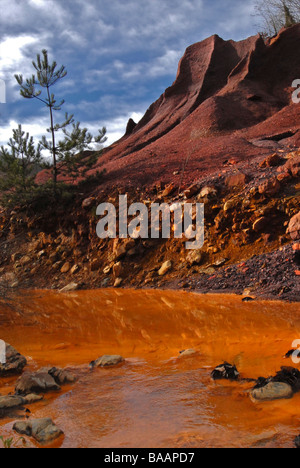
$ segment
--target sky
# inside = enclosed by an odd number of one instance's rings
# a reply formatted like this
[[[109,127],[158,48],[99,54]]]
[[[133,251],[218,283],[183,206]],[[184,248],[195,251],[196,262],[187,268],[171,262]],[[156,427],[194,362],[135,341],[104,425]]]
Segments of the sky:
[[[49,126],[49,110],[36,100],[28,100],[21,97],[14,74],[23,74],[25,79],[34,73],[32,62],[43,49],[48,49],[50,61],[56,60],[58,66],[65,65],[68,75],[52,89],[57,100],[66,99],[61,112],[55,112],[56,122],[62,122],[66,111],[94,134],[103,126],[107,127],[108,145],[123,136],[129,118],[139,121],[149,107],[175,80],[179,60],[188,46],[214,34],[226,39],[241,40],[257,33],[257,20],[254,16],[253,0],[141,0],[0,0],[0,146],[5,145],[19,123],[37,140],[44,134]],[[5,89],[5,103],[1,103]]]

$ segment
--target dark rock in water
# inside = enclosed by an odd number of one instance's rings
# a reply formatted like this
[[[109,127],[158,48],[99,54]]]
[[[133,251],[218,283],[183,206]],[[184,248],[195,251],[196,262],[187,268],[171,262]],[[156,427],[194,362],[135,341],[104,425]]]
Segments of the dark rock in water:
[[[255,300],[255,298],[251,297],[246,297],[242,299],[242,302],[251,302]]]
[[[299,392],[300,390],[300,372],[298,369],[290,367],[281,367],[281,369],[272,380],[274,382],[280,382],[288,384],[292,387],[294,393]]]
[[[272,376],[267,378],[261,377],[258,378],[256,384],[253,389],[253,390],[262,388],[273,382],[283,383],[289,385],[292,389],[293,393],[296,393],[300,391],[300,372],[298,369],[290,367],[281,367],[281,369],[273,378]]]
[[[300,435],[296,437],[294,441],[296,448],[300,449]]]
[[[41,371],[47,371],[47,372],[55,381],[59,386],[61,386],[75,383],[77,379],[76,378],[71,372],[65,369],[61,369],[54,367],[53,368],[41,369]]]
[[[265,386],[258,388],[252,389],[251,394],[252,398],[257,401],[271,401],[281,399],[288,399],[293,397],[293,391],[290,385],[285,383],[279,382],[269,382]]]
[[[27,364],[27,362],[26,358],[19,353],[18,352],[14,347],[6,343],[6,363],[4,364],[0,364],[0,377],[4,377],[12,375],[16,375],[21,374],[24,368]]]
[[[70,371],[54,367],[52,368],[41,368],[38,372],[34,373],[25,373],[21,376],[17,382],[15,392],[19,395],[27,395],[31,393],[37,393],[37,394],[60,390],[61,386],[75,383],[77,379]]]
[[[15,391],[17,395],[26,395],[34,393],[37,394],[60,390],[60,386],[56,383],[53,377],[46,372],[39,372],[35,373],[24,373],[18,380],[16,386]]]
[[[298,359],[300,356],[300,350],[294,349],[292,349],[288,351],[284,357],[285,358],[287,359],[288,358],[292,357],[295,352],[295,355]]]
[[[10,410],[10,409],[34,403],[43,399],[43,397],[38,395],[32,394],[30,394],[24,397],[16,395],[12,395],[2,396],[0,398],[0,410]]]
[[[115,366],[124,362],[125,361],[123,357],[119,355],[103,355],[103,356],[94,361],[92,361],[89,365],[90,369],[101,367],[110,367]]]
[[[48,444],[60,437],[63,433],[53,422],[50,418],[45,418],[39,419],[25,421],[21,421],[14,423],[13,430],[19,434],[28,436],[32,437],[41,444]]]
[[[235,365],[232,365],[226,362],[216,367],[212,373],[211,376],[214,380],[219,380],[224,379],[233,381],[237,381],[239,379],[240,375]]]

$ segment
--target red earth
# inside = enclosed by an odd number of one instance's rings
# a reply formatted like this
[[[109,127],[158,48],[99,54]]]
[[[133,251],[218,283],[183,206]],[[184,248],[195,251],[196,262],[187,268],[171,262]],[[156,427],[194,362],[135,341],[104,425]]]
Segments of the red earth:
[[[118,141],[104,150],[95,169],[106,169],[105,180],[101,187],[148,187],[159,182],[181,184],[188,184],[222,170],[229,160],[238,163],[269,154],[273,151],[292,149],[300,146],[300,105],[292,102],[293,81],[300,78],[300,56],[299,52],[300,28],[300,23],[288,29],[283,29],[278,36],[266,42],[258,35],[239,42],[222,40],[217,34],[188,48],[179,64],[176,80],[155,103],[151,105],[137,126],[130,119],[125,135]],[[49,176],[45,172],[38,174],[38,181],[42,182]]]
[[[189,47],[180,61],[176,80],[155,103],[151,105],[142,119],[136,126],[130,121],[125,136],[105,150],[98,162],[98,168],[105,168],[107,172],[105,185],[138,187],[155,184],[159,181],[166,183],[172,181],[176,183],[181,179],[183,165],[187,162],[183,178],[185,183],[190,183],[219,170],[227,160],[233,159],[237,162],[248,160],[267,154],[282,147],[287,148],[299,147],[300,139],[300,105],[292,102],[292,84],[295,79],[300,79],[300,57],[299,52],[300,24],[287,29],[283,29],[278,36],[267,43],[258,35],[239,42],[225,41],[216,35]]]

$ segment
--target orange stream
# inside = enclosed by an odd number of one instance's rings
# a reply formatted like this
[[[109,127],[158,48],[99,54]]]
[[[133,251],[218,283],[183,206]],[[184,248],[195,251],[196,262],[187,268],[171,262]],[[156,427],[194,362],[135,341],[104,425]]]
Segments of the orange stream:
[[[51,417],[64,432],[66,436],[56,444],[63,447],[104,447],[108,448],[141,447],[153,448],[168,447],[292,447],[294,437],[300,433],[300,393],[291,400],[254,404],[247,393],[252,384],[223,382],[213,383],[210,378],[211,369],[225,360],[236,364],[243,377],[271,376],[283,365],[293,365],[292,361],[281,358],[290,349],[293,341],[300,338],[300,305],[266,301],[242,303],[241,297],[220,295],[203,296],[181,292],[102,290],[63,294],[41,291],[23,295],[21,310],[0,310],[0,337],[12,345],[28,358],[28,368],[34,371],[45,365],[69,367],[79,376],[79,380],[73,387],[64,387],[60,393],[46,395],[45,401],[29,406],[33,417]],[[88,363],[104,354],[120,354],[126,358],[126,363],[116,368],[89,370]],[[0,435],[11,436],[13,420],[3,418],[0,422]],[[13,390],[16,378],[1,379],[0,394],[6,394]],[[178,358],[179,350],[194,348],[200,353],[192,357]]]

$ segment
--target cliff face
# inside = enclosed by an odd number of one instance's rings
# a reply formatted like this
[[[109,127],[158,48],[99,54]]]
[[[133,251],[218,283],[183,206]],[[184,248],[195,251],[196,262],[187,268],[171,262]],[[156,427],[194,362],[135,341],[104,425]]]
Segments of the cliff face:
[[[206,175],[218,169],[229,156],[241,161],[262,155],[274,148],[274,141],[278,142],[281,134],[290,138],[284,143],[299,145],[299,125],[300,107],[292,102],[292,82],[300,77],[300,56],[299,52],[300,24],[285,30],[267,44],[259,35],[239,42],[225,41],[215,35],[188,48],[179,64],[176,80],[155,103],[151,105],[140,122],[136,125],[131,121],[123,138],[106,150],[104,155],[99,159],[99,166],[107,168],[108,182],[134,186],[154,183],[158,181],[169,182],[174,179],[173,172],[180,171],[184,160],[192,153],[192,157],[185,173],[185,181],[190,183],[201,175]],[[262,139],[265,143],[256,143]]]
[[[299,54],[300,24],[282,32],[267,44],[258,35],[241,42],[225,41],[216,36],[189,47],[180,62],[175,82],[149,109],[137,125],[130,119],[123,138],[107,149],[99,160],[99,168],[108,170],[106,175],[89,183],[77,193],[75,202],[56,205],[37,213],[0,212],[0,237],[3,247],[0,253],[0,277],[5,283],[69,290],[80,288],[117,287],[181,288],[209,292],[237,292],[256,296],[299,301],[300,251],[300,104],[292,103],[293,81],[300,78],[300,61]],[[174,203],[199,202],[205,204],[205,242],[202,249],[191,254],[185,247],[185,239],[99,239],[96,234],[95,208],[100,203],[112,202],[118,211],[119,193],[128,193],[128,204],[141,201]],[[38,175],[40,179],[50,176],[45,172]]]

